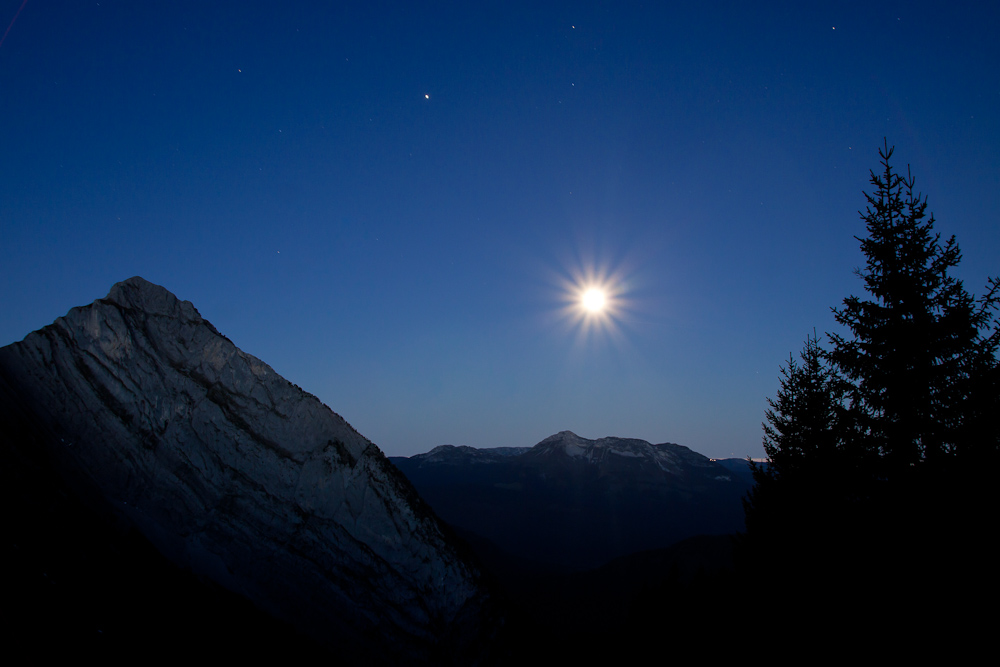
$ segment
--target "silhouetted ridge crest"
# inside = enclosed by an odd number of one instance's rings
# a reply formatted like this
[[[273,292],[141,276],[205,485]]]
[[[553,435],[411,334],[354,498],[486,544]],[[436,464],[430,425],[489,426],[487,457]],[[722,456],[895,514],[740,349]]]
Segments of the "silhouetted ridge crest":
[[[570,568],[593,567],[628,553],[667,547],[692,535],[734,532],[743,528],[742,496],[749,486],[749,473],[740,475],[686,447],[669,443],[655,445],[641,439],[609,437],[591,440],[563,430],[528,448],[485,448],[442,446],[410,458],[394,457],[393,462],[402,469],[437,513],[457,527],[485,538],[516,557]]]

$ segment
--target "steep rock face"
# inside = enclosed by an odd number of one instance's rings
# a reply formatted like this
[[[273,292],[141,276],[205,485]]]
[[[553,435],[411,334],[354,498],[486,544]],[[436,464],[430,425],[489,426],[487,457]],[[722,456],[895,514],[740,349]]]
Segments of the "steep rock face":
[[[491,633],[491,603],[476,568],[465,560],[442,526],[379,449],[318,400],[280,377],[267,364],[241,351],[198,314],[192,303],[179,300],[166,290],[136,277],[115,285],[109,295],[0,350],[0,411],[6,423],[18,422],[18,441],[7,446],[42,448],[48,461],[77,491],[110,507],[119,518],[136,527],[170,559],[226,586],[326,643],[358,656],[430,658]]]

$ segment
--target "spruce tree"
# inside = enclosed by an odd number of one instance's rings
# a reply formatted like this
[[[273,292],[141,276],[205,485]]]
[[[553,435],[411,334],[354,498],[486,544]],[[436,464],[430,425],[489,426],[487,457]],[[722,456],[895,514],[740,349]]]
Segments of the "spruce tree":
[[[832,490],[840,485],[845,462],[846,431],[843,427],[845,385],[825,361],[825,355],[815,334],[807,338],[800,356],[801,364],[792,355],[781,371],[781,383],[775,399],[768,398],[763,445],[768,462],[764,465],[750,462],[756,485],[744,502],[748,529],[772,532],[785,530],[790,526],[802,527],[805,518],[798,514],[804,509],[815,518],[817,502],[830,503]]]
[[[894,149],[880,150],[882,174],[870,173],[874,192],[866,195],[868,206],[863,216],[869,236],[859,240],[867,261],[865,269],[857,271],[872,299],[846,298],[842,308],[833,310],[837,321],[851,330],[852,338],[831,334],[832,349],[828,357],[851,384],[850,399],[854,421],[867,449],[882,462],[877,474],[885,479],[900,474],[921,463],[938,461],[963,449],[982,448],[985,435],[972,432],[988,425],[973,413],[995,405],[995,382],[998,338],[994,316],[998,295],[998,281],[991,279],[988,294],[977,303],[952,272],[962,257],[954,235],[945,241],[933,231],[934,216],[926,217],[927,200],[914,192],[914,177],[897,174],[889,163]]]
[[[770,469],[777,475],[805,474],[810,468],[824,467],[830,464],[840,448],[840,437],[838,425],[843,391],[837,378],[826,364],[816,334],[807,339],[800,355],[801,366],[790,356],[787,366],[781,369],[781,386],[774,400],[768,398],[767,423],[763,424],[764,434],[764,449],[770,463]]]
[[[859,239],[867,264],[858,271],[869,297],[848,297],[834,313],[846,335],[829,334],[829,351],[822,350],[815,336],[807,341],[799,362],[789,359],[775,400],[769,400],[763,439],[770,466],[754,466],[755,487],[745,501],[747,532],[738,555],[745,572],[766,582],[752,591],[776,626],[798,633],[828,627],[842,618],[843,605],[829,606],[831,600],[863,601],[851,611],[856,622],[878,624],[884,634],[888,618],[899,627],[942,627],[956,617],[965,590],[976,589],[993,598],[1000,588],[992,542],[1000,502],[995,491],[995,471],[1000,459],[1000,365],[997,360],[1000,332],[995,314],[1000,297],[1000,279],[989,279],[986,295],[976,300],[952,273],[962,257],[954,237],[942,241],[910,174],[898,175],[889,164],[893,149],[880,150],[882,171],[871,175],[872,191],[864,214],[868,235]]]

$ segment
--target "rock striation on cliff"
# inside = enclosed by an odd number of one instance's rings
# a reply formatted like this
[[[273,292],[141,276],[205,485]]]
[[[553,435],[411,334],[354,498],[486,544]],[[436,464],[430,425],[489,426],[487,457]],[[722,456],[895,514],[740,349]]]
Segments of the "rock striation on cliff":
[[[241,351],[202,317],[192,304],[137,276],[115,285],[106,298],[76,309],[21,341],[0,349],[0,407],[8,466],[20,459],[42,460],[78,494],[126,526],[137,528],[168,559],[249,598],[259,607],[297,627],[338,653],[395,662],[404,657],[418,662],[472,659],[495,631],[497,614],[479,571],[404,478],[377,447],[316,398],[282,378],[265,363]]]

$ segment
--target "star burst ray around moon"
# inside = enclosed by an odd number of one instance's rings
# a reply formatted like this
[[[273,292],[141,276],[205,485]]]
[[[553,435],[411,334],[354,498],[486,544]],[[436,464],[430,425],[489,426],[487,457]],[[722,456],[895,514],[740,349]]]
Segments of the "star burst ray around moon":
[[[584,267],[561,279],[561,299],[560,318],[584,338],[600,334],[616,336],[621,333],[620,325],[627,307],[624,278],[616,272]]]

